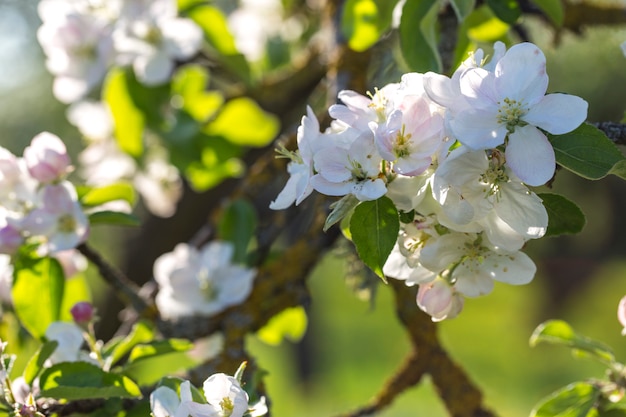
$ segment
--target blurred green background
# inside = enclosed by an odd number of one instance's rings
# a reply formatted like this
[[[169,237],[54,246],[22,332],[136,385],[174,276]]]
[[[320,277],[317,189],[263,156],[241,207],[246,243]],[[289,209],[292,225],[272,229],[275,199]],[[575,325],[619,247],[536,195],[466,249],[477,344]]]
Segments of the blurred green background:
[[[527,244],[528,252],[538,265],[538,275],[530,285],[519,287],[497,285],[492,295],[467,301],[464,312],[457,318],[440,324],[440,336],[453,359],[460,363],[485,394],[486,404],[500,415],[510,417],[526,416],[539,399],[569,382],[602,374],[602,368],[591,362],[572,358],[566,349],[550,346],[528,347],[528,339],[534,328],[544,320],[554,318],[567,319],[578,331],[612,345],[619,359],[626,360],[626,339],[622,338],[616,316],[617,303],[626,290],[626,206],[626,184],[610,178],[599,182],[585,181],[561,170],[553,190],[563,193],[582,207],[587,216],[587,225],[582,235],[548,239]],[[380,286],[373,309],[367,302],[359,300],[346,285],[343,276],[343,260],[331,253],[310,278],[312,300],[308,333],[299,345],[284,341],[280,347],[267,346],[254,337],[248,339],[250,349],[261,367],[268,371],[267,386],[274,405],[274,415],[307,417],[330,416],[348,411],[366,403],[401,364],[409,348],[402,329],[394,317],[390,289]],[[51,96],[51,78],[45,70],[41,51],[36,42],[35,33],[38,23],[35,0],[0,0],[0,144],[18,154],[36,133],[47,129],[64,138],[71,149],[77,150],[81,144],[78,134],[64,119],[65,108]],[[620,121],[626,108],[626,61],[618,45],[626,38],[626,31],[613,28],[589,28],[579,36],[565,34],[555,46],[553,33],[536,22],[528,22],[533,40],[546,52],[551,91],[562,91],[581,96],[590,102],[589,121]],[[421,385],[401,395],[391,408],[379,415],[386,417],[437,417],[447,415],[428,381],[424,380]]]

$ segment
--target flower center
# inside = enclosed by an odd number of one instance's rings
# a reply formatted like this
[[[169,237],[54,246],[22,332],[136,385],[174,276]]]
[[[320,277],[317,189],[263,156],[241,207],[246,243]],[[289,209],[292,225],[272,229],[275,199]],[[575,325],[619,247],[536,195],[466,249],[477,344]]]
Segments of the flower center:
[[[57,222],[57,227],[60,232],[65,233],[71,233],[75,231],[77,226],[75,218],[71,214],[67,214],[60,216]]]
[[[413,136],[409,133],[405,133],[405,126],[403,123],[401,130],[397,134],[394,148],[394,152],[397,158],[401,158],[409,155],[410,153],[411,137]]]
[[[202,268],[198,275],[199,286],[200,290],[204,297],[208,301],[212,301],[216,299],[218,291],[213,282],[210,278],[209,272],[207,268]]]
[[[234,405],[230,397],[224,397],[220,402],[220,406],[222,409],[221,413],[220,411],[220,416],[227,417],[231,416],[232,413],[234,409]]]
[[[367,179],[368,177],[366,170],[363,167],[360,162],[357,161],[350,158],[349,159],[350,167],[351,167],[350,171],[352,175],[353,178],[358,181],[363,181]]]
[[[497,150],[494,150],[489,161],[489,168],[480,177],[479,181],[485,184],[489,187],[487,191],[487,196],[494,196],[498,197],[500,190],[500,185],[509,181],[509,178],[504,168],[504,155]]]
[[[505,124],[509,133],[513,133],[516,126],[523,126],[527,123],[520,119],[528,112],[528,110],[523,102],[507,98],[502,101],[497,103],[499,106],[497,117],[498,123]]]

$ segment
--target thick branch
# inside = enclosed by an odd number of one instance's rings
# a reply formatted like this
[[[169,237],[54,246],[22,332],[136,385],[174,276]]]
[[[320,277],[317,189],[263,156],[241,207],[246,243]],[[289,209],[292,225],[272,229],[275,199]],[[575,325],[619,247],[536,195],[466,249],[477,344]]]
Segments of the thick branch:
[[[626,145],[626,124],[621,123],[609,122],[601,122],[597,123],[592,124],[605,133],[610,140],[619,145]]]

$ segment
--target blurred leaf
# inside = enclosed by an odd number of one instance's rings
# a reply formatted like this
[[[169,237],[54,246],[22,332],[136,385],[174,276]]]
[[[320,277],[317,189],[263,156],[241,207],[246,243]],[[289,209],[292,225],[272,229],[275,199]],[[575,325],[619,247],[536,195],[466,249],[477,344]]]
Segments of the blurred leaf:
[[[465,28],[467,35],[472,41],[480,43],[493,43],[498,40],[501,40],[505,37],[509,30],[510,26],[494,16],[493,12],[488,7],[482,6],[473,11],[468,17],[464,23],[463,28]],[[464,60],[467,56],[466,54],[463,58]]]
[[[583,123],[580,127],[569,133],[562,135],[549,135],[550,141],[554,147],[557,163],[565,168],[582,177],[588,179],[596,180],[604,177],[610,173],[615,165],[624,159],[621,153],[614,143],[600,130],[589,124]]]
[[[49,341],[44,343],[30,359],[27,364],[24,370],[23,375],[24,381],[30,386],[43,369],[45,361],[49,358],[58,346],[59,343],[56,341]]]
[[[75,400],[102,398],[138,398],[142,396],[139,388],[129,377],[105,372],[97,366],[86,362],[77,362],[65,362],[53,365],[42,373],[40,381],[41,396],[58,399]]]
[[[297,306],[298,307],[288,308],[279,313],[271,318],[257,333],[258,338],[266,344],[274,346],[278,346],[284,339],[288,339],[293,342],[298,342],[305,334],[307,326],[307,316],[303,307]]]
[[[610,169],[609,174],[615,175],[623,179],[626,179],[626,159],[622,159],[622,160],[616,162],[612,168]]]
[[[403,8],[399,29],[401,50],[404,58],[411,71],[424,72],[430,71],[441,72],[442,65],[437,45],[437,40],[436,27],[439,4],[438,0],[407,0]]]
[[[238,158],[242,151],[241,147],[227,141],[225,138],[217,136],[208,136],[201,133],[197,138],[199,153],[195,155],[196,159],[187,163],[187,165],[179,165],[179,168],[184,172],[192,187],[197,191],[205,191],[217,185],[227,178],[236,177],[240,177],[245,171],[245,166],[242,161]],[[198,155],[201,159],[197,159]]]
[[[521,8],[516,0],[487,0],[487,4],[497,17],[504,22],[510,24],[515,24],[521,15]]]
[[[196,120],[202,122],[206,121],[215,114],[223,103],[224,99],[220,92],[216,91],[206,91],[209,80],[209,72],[203,67],[196,64],[182,66],[175,75],[172,81],[172,86],[173,102],[192,116]],[[180,97],[181,103],[176,103],[176,97]]]
[[[131,206],[135,204],[136,198],[135,190],[131,183],[120,182],[100,187],[95,187],[90,189],[84,193],[80,200],[81,204],[86,207],[92,207],[101,205],[111,201],[119,200],[123,200],[129,203]]]
[[[203,29],[205,37],[208,42],[221,56],[223,63],[233,71],[246,82],[250,82],[250,68],[244,56],[240,54],[236,46],[235,40],[228,27],[227,19],[221,11],[216,7],[206,5],[196,7],[189,11],[188,16],[198,24]]]
[[[391,23],[392,11],[397,1],[369,0],[348,0],[344,5],[341,22],[341,30],[348,42],[349,47],[357,52],[361,52],[366,50],[375,44],[383,33],[388,29]]]
[[[547,211],[549,217],[548,228],[545,237],[550,236],[556,236],[564,234],[575,234],[581,232],[586,222],[585,216],[581,209],[574,203],[561,195],[549,193],[541,193],[537,195],[542,199]]]
[[[397,210],[392,201],[388,198],[383,196],[377,200],[361,202],[354,210],[350,223],[350,231],[359,256],[363,262],[385,281],[382,268],[398,238],[399,224],[399,219]]]
[[[113,366],[136,346],[139,344],[146,343],[152,341],[154,337],[154,333],[151,327],[144,321],[138,321],[132,328],[129,334],[122,339],[113,339],[106,344],[103,349],[103,354],[106,358],[107,366]]]
[[[208,124],[204,132],[209,135],[223,137],[232,143],[241,146],[262,147],[267,145],[275,138],[279,131],[280,125],[277,117],[264,111],[252,100],[245,97],[229,100],[224,106],[213,122]]]
[[[463,22],[473,11],[477,0],[451,0],[451,4],[454,10],[456,15],[459,22]]]
[[[255,231],[258,222],[256,210],[248,201],[239,199],[230,203],[223,212],[218,227],[218,234],[221,239],[229,241],[233,243],[235,250],[233,258],[233,262],[238,263],[246,263],[248,248]]]
[[[134,347],[130,354],[129,361],[124,367],[124,374],[134,379],[139,385],[144,386],[152,385],[169,374],[190,369],[198,365],[199,361],[192,358],[187,352],[194,346],[190,341],[179,339],[168,339],[170,340],[152,342],[147,344],[140,344]]]
[[[15,311],[22,324],[34,338],[42,339],[49,324],[60,319],[61,304],[63,299],[65,279],[62,267],[56,259],[47,257],[36,259],[21,256],[16,259],[14,266],[14,282],[11,293]]]
[[[109,72],[107,77],[104,82],[102,95],[104,100],[110,109],[114,122],[114,131],[115,137],[121,149],[134,157],[139,157],[143,152],[143,133],[145,125],[145,121],[143,113],[138,109],[130,95],[127,74],[125,70],[118,68],[113,68]]]
[[[348,194],[330,205],[331,211],[326,220],[323,229],[324,233],[332,226],[336,223],[340,221],[350,213],[360,202],[353,194]]]
[[[598,413],[596,408],[598,399],[601,394],[601,390],[592,384],[587,382],[576,382],[565,387],[557,391],[546,398],[542,399],[536,407],[531,413],[531,417],[597,417]]]
[[[121,226],[139,226],[141,223],[138,217],[132,214],[120,212],[110,211],[97,211],[99,212],[90,213],[88,217],[90,225],[103,224]]]
[[[534,0],[534,2],[541,10],[551,21],[556,27],[560,27],[563,25],[564,17],[564,12],[562,0]]]
[[[90,301],[92,300],[90,287],[86,277],[83,273],[81,273],[65,279],[64,290],[64,294],[61,308],[60,317],[60,321],[72,321],[71,309],[77,302],[84,301]]]
[[[600,342],[586,337],[576,333],[570,325],[564,321],[560,320],[549,320],[539,325],[534,331],[530,339],[530,346],[534,347],[540,342],[558,345],[563,345],[575,349],[584,351],[592,355],[592,357],[606,364],[610,364],[614,362],[615,358],[611,348]]]

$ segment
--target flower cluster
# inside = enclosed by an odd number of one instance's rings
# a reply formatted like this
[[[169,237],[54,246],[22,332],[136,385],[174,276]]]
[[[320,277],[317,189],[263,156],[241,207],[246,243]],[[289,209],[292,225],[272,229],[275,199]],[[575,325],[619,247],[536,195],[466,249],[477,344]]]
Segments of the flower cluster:
[[[64,178],[71,169],[70,160],[63,142],[56,136],[46,131],[34,137],[30,145],[25,149],[21,158],[16,156],[6,149],[0,146],[0,254],[13,255],[23,243],[36,244],[40,255],[48,255],[74,248],[86,239],[89,228],[88,220],[78,201],[75,187]]]
[[[179,387],[180,395],[170,387],[160,385],[150,396],[151,411],[154,417],[211,417],[228,416],[232,417],[253,416],[263,416],[268,410],[264,398],[250,407],[248,394],[242,388],[240,382],[237,378],[221,373],[212,375],[203,382],[204,397],[207,403],[194,401],[189,380],[182,382]]]
[[[176,61],[189,58],[199,50],[202,40],[202,31],[192,20],[178,17],[176,0],[42,0],[38,6],[39,15],[43,23],[38,32],[38,39],[47,58],[46,66],[55,77],[53,89],[54,94],[61,102],[70,103],[84,97],[90,90],[101,82],[107,71],[112,65],[130,65],[141,82],[152,86],[167,81]]]
[[[213,241],[200,250],[183,243],[177,245],[173,252],[164,253],[154,262],[154,277],[159,286],[159,291],[156,297],[156,303],[162,317],[166,319],[175,319],[196,314],[201,315],[212,315],[230,306],[238,304],[245,300],[251,291],[255,270],[231,263],[235,248],[231,243],[219,241]]]
[[[383,269],[385,276],[406,281],[406,285],[419,285],[417,305],[437,320],[454,317],[462,310],[464,298],[490,293],[496,280],[512,284],[525,284],[532,280],[537,267],[521,250],[526,241],[542,237],[547,230],[548,216],[542,201],[529,187],[543,185],[552,178],[555,170],[555,153],[544,132],[562,134],[572,131],[586,119],[587,103],[579,97],[563,94],[546,94],[548,84],[545,55],[532,43],[517,44],[507,51],[502,43],[496,43],[491,61],[487,62],[482,50],[475,51],[450,77],[433,73],[404,75],[400,82],[386,85],[369,97],[350,91],[339,92],[341,103],[331,106],[328,112],[334,120],[326,131],[320,132],[318,121],[310,108],[297,132],[297,152],[281,152],[291,159],[288,166],[290,177],[284,189],[271,204],[272,209],[282,209],[301,202],[314,190],[330,196],[349,196],[365,202],[388,196],[403,215],[398,240]]]

